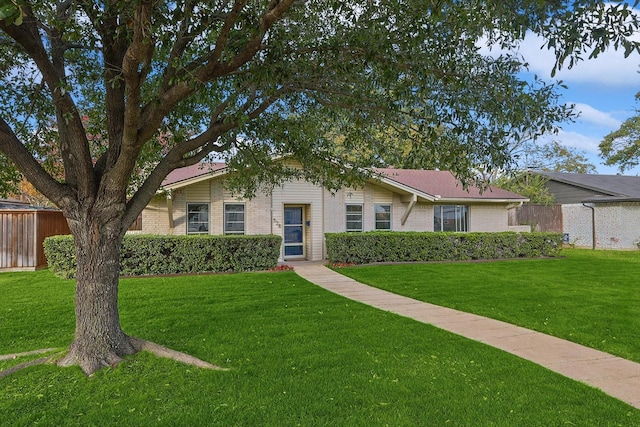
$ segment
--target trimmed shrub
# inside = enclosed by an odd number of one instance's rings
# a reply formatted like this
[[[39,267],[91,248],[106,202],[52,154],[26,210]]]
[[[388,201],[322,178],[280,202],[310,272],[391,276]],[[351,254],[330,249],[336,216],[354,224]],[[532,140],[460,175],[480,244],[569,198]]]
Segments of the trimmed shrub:
[[[233,272],[267,270],[276,267],[280,251],[281,237],[273,235],[245,236],[173,236],[151,235],[126,235],[122,242],[120,265],[120,274],[132,276],[210,272]],[[54,236],[45,239],[44,247],[49,266],[56,275],[66,278],[74,278],[77,266],[74,245],[72,236]]]
[[[361,233],[325,233],[328,259],[330,263],[347,263],[364,264],[380,262],[449,261],[493,259],[551,257],[559,255],[562,247],[562,233],[519,233],[509,232],[487,233],[405,232],[382,232],[377,231]]]
[[[58,235],[45,238],[43,243],[44,253],[49,267],[57,276],[68,279],[75,277],[77,263],[76,260],[76,255],[73,237],[70,235]]]

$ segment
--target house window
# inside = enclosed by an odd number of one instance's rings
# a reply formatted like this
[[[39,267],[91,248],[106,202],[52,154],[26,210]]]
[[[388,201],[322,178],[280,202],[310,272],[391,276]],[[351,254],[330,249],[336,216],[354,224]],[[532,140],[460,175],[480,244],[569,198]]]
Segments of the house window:
[[[224,234],[245,234],[245,204],[224,204]]]
[[[189,203],[187,206],[188,217],[187,226],[187,234],[208,234],[209,230],[209,203]]]
[[[457,232],[465,232],[469,231],[469,207],[464,205],[436,205],[434,208],[434,231]]]
[[[346,204],[346,232],[363,232],[363,204]]]
[[[391,230],[391,205],[385,204],[375,204],[375,230]]]

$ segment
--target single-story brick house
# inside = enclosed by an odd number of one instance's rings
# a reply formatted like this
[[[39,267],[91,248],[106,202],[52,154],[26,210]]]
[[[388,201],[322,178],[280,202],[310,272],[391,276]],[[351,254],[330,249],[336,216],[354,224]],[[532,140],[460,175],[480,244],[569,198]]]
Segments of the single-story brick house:
[[[482,192],[477,188],[464,189],[454,175],[446,171],[391,169],[376,169],[381,175],[366,182],[362,188],[345,188],[333,193],[319,186],[300,180],[287,182],[268,193],[258,194],[250,200],[235,197],[223,186],[228,169],[221,162],[204,166],[196,165],[176,170],[169,174],[159,192],[142,213],[142,233],[179,235],[192,234],[275,234],[283,237],[281,260],[320,260],[325,259],[324,232],[355,232],[379,230],[416,231],[529,231],[529,227],[508,227],[508,210],[528,200],[523,196],[497,188],[490,188]]]
[[[637,249],[640,238],[640,177],[636,176],[585,174],[552,172],[535,172],[549,179],[546,184],[550,193],[555,196],[555,202],[562,205],[563,230],[568,236],[568,241],[578,247],[585,247],[601,249]]]

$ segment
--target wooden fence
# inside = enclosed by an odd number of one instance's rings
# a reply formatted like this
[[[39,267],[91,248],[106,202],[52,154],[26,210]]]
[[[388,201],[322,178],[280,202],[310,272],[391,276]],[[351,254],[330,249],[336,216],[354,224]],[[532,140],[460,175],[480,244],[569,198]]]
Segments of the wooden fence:
[[[53,210],[19,209],[0,210],[0,270],[30,270],[47,267],[47,262],[44,254],[43,243],[45,238],[53,235],[70,234],[67,222],[60,211]]]
[[[531,225],[531,231],[548,232],[554,232],[563,233],[563,223],[562,208],[561,204],[545,205],[525,204],[516,208],[509,210],[509,226],[526,225]]]

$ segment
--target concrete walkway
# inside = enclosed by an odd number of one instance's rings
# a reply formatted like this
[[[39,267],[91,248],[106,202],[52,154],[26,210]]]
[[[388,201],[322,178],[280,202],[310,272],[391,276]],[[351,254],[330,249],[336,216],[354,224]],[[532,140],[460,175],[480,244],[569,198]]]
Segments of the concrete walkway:
[[[492,346],[533,362],[565,376],[588,384],[639,409],[640,409],[640,364],[574,343],[503,322],[423,302],[368,286],[339,274],[319,263],[302,262],[292,264],[297,274],[307,280],[330,291],[350,299],[364,303],[380,309],[401,315]]]

